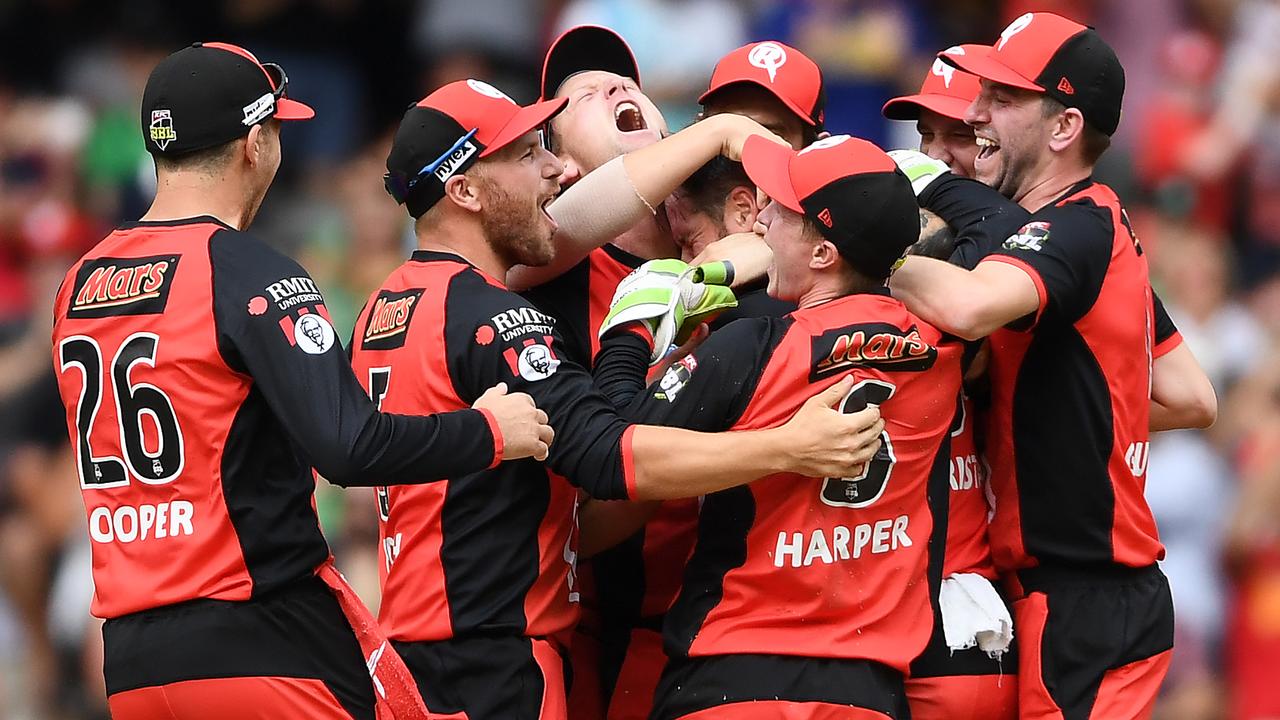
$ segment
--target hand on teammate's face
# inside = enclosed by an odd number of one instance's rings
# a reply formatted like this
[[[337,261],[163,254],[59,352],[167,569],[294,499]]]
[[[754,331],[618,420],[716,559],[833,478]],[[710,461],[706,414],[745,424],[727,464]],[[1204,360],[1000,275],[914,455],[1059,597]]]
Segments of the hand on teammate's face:
[[[550,444],[554,441],[554,430],[549,426],[547,414],[536,406],[532,398],[524,393],[508,393],[506,383],[500,383],[490,388],[473,403],[472,408],[486,410],[492,414],[501,434],[503,443],[502,460],[511,460],[530,457],[540,461],[547,459]]]

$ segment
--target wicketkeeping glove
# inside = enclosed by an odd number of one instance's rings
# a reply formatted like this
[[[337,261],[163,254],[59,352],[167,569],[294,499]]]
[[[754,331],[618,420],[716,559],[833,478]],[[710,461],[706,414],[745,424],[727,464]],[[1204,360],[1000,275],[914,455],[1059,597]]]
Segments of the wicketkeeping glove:
[[[671,345],[685,342],[699,325],[738,303],[728,284],[733,280],[732,266],[724,261],[693,267],[675,259],[650,260],[631,273],[619,284],[599,333],[601,339],[613,329],[631,322],[643,322],[655,340],[649,363],[655,364],[664,356]]]
[[[892,150],[888,154],[909,179],[917,197],[936,179],[944,173],[949,172],[949,166],[916,150]]]

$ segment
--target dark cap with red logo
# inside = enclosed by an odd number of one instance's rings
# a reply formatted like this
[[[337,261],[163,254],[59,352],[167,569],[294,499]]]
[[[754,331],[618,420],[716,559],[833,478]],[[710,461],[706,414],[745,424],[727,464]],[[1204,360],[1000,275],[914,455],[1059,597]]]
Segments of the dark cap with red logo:
[[[699,97],[698,102],[705,106],[713,95],[723,88],[741,83],[754,84],[767,90],[809,125],[821,130],[823,126],[826,99],[822,75],[818,65],[797,49],[775,41],[763,41],[749,44],[731,51],[720,60],[715,67],[707,90]]]
[[[744,169],[760,190],[783,206],[806,217],[856,271],[874,278],[889,277],[895,263],[919,237],[919,209],[910,181],[885,152],[870,142],[843,134],[821,139],[798,152],[759,136],[752,136],[746,141],[742,154]]]
[[[253,126],[268,120],[304,120],[314,117],[314,109],[286,97],[288,78],[279,64],[261,62],[245,48],[225,43],[209,42],[196,44],[169,55],[154,68],[145,87],[141,108],[141,121],[146,149],[154,155],[172,157],[226,143],[246,135]]]
[[[1079,109],[1087,123],[1107,135],[1112,135],[1118,128],[1125,84],[1124,70],[1114,51],[1093,29],[1052,13],[1040,12],[1023,14],[1004,29],[994,46],[977,48],[962,55],[939,54],[941,60],[980,77],[997,83],[1044,93],[1067,106]]]
[[[566,30],[550,46],[544,58],[541,85],[541,100],[552,99],[566,79],[578,73],[589,71],[605,71],[640,82],[639,69],[633,53],[626,41],[616,32],[606,27],[594,25],[581,25]]]
[[[935,59],[918,93],[894,98],[888,101],[882,108],[883,117],[894,120],[919,120],[921,109],[926,109],[952,119],[963,120],[968,107],[981,91],[978,77],[963,71],[941,59],[941,55],[966,55],[972,52],[985,52],[987,48],[981,45],[961,45],[951,47],[939,54],[939,58]]]
[[[418,218],[443,198],[447,180],[545,123],[565,106],[567,99],[536,102],[523,108],[499,89],[481,81],[468,79],[452,82],[438,89],[411,107],[405,114],[397,131],[387,160],[384,186],[397,202],[405,205],[414,218]]]

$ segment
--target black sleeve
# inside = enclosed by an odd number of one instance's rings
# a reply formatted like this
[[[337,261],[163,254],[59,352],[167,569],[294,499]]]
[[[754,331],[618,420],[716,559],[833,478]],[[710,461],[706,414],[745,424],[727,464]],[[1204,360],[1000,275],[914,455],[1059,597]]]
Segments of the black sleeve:
[[[955,234],[955,248],[950,259],[952,263],[970,270],[1005,239],[1030,220],[1030,213],[995,190],[975,180],[947,174],[930,184],[919,198],[920,206],[938,215],[950,226]]]
[[[566,350],[555,328],[556,321],[519,295],[490,284],[475,271],[467,270],[452,277],[447,293],[445,331],[450,376],[459,397],[469,401],[497,382],[506,382],[511,391],[528,393],[546,414],[556,434],[547,463],[551,468],[598,499],[627,499],[626,473],[630,462],[629,445],[623,440],[628,426],[608,399],[597,391],[589,373],[566,355]]]
[[[594,381],[598,389],[616,408],[626,408],[644,390],[651,352],[649,342],[632,332],[614,332],[604,339],[594,361],[593,368]]]
[[[305,270],[294,261],[243,233],[219,231],[210,240],[214,311],[220,350],[230,367],[249,376],[306,460],[329,481],[346,486],[370,486],[430,480],[480,471],[495,464],[496,442],[485,415],[473,409],[420,417],[378,413],[354,375],[325,309],[323,298]]]
[[[1114,240],[1114,232],[1109,211],[1090,204],[1073,203],[1064,206],[1047,208],[1035,214],[1034,219],[1021,227],[988,256],[988,260],[995,259],[1010,262],[1029,271],[1040,295],[1037,317],[1048,311],[1071,323],[1089,310],[1099,294],[1109,266]]]
[[[738,320],[715,332],[692,354],[675,363],[656,381],[637,397],[627,411],[628,417],[638,423],[678,427],[705,432],[719,432],[733,427],[742,415],[754,394],[763,369],[789,321],[785,319],[755,318]]]
[[[1161,300],[1153,288],[1152,298],[1154,317],[1154,344],[1153,353],[1154,357],[1158,357],[1177,347],[1181,340],[1181,336],[1174,322],[1167,312]]]

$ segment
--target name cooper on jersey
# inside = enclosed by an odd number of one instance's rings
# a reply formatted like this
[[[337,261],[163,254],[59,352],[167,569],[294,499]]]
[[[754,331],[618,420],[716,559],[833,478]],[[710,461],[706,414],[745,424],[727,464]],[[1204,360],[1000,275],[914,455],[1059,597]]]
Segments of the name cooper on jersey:
[[[91,540],[100,543],[129,543],[151,539],[163,539],[194,534],[192,519],[194,512],[194,504],[182,499],[156,504],[122,505],[114,509],[102,505],[90,511],[88,524]]]

